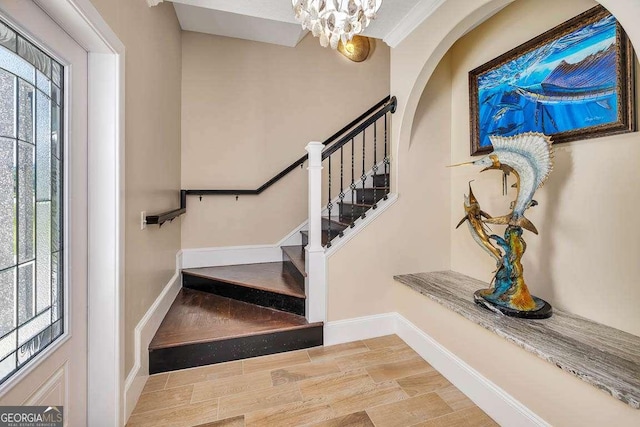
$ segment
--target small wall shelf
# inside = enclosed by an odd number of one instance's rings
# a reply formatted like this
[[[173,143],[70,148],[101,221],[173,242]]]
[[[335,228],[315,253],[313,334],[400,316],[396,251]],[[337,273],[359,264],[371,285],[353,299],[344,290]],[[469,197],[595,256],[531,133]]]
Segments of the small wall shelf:
[[[394,276],[395,280],[402,283],[481,326],[514,343],[532,353],[604,391],[636,409],[640,409],[640,337],[603,325],[555,308],[552,318],[541,320],[527,320],[508,317],[494,313],[473,303],[473,292],[479,289],[490,287],[486,283],[452,271],[413,274]]]

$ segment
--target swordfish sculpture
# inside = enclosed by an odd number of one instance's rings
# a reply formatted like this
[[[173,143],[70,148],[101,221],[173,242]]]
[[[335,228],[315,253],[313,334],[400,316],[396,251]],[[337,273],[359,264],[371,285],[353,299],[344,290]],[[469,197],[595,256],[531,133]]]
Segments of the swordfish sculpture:
[[[525,133],[509,137],[490,136],[494,150],[492,153],[474,162],[462,163],[485,167],[481,172],[488,170],[499,170],[503,172],[505,181],[507,176],[514,175],[516,180],[514,186],[517,191],[516,199],[511,203],[511,213],[498,217],[492,217],[481,209],[469,183],[469,195],[465,197],[465,215],[458,225],[468,222],[470,232],[475,241],[496,260],[497,268],[493,281],[493,288],[477,290],[473,296],[476,303],[496,312],[515,317],[532,318],[549,318],[552,313],[552,306],[544,300],[531,295],[524,280],[521,259],[526,249],[526,244],[522,237],[523,229],[538,234],[538,230],[529,219],[525,218],[525,210],[538,204],[533,198],[535,191],[545,183],[552,169],[552,143],[549,137],[539,133]],[[506,225],[504,237],[487,233],[487,224]]]

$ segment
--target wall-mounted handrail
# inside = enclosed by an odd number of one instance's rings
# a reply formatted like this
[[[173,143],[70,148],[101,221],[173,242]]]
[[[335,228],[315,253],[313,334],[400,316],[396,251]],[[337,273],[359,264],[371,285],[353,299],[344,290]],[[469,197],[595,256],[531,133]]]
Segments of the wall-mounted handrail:
[[[260,194],[265,190],[277,182],[289,173],[299,167],[308,159],[308,155],[304,155],[290,165],[258,188],[254,190],[242,189],[235,189],[191,190],[186,190],[188,195],[204,196],[207,195],[256,195]],[[384,112],[392,110],[395,111],[397,102],[395,97],[387,96],[382,100],[323,142],[324,147],[331,144],[342,135],[373,113],[376,112],[377,117],[384,113],[375,111],[384,106]],[[339,140],[343,143],[344,137]],[[359,129],[362,125],[360,123]]]
[[[303,165],[308,158],[308,155],[304,155],[255,190],[247,189],[211,189],[181,190],[180,204],[180,208],[157,215],[151,215],[146,217],[146,223],[162,225],[165,221],[171,221],[186,212],[186,196],[236,195],[258,195],[298,167]],[[344,136],[335,144],[331,146],[330,150],[336,150],[352,137],[348,135],[356,135],[378,118],[390,111],[395,112],[397,102],[396,98],[389,95],[377,103],[365,112],[327,139],[322,144],[327,147],[347,132],[350,132]],[[357,124],[357,128],[353,129]]]
[[[145,221],[147,225],[152,225],[157,224],[161,226],[164,222],[171,221],[182,214],[186,213],[186,190],[180,190],[180,208],[162,213],[157,215],[150,215],[145,217]]]

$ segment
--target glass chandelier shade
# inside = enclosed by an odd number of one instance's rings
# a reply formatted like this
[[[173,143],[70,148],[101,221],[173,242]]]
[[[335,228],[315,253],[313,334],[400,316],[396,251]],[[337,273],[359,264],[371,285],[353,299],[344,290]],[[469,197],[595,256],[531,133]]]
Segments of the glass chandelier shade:
[[[291,0],[297,21],[301,23],[303,28],[311,31],[314,37],[318,37],[323,47],[331,46],[332,49],[337,49],[339,41],[345,43],[363,31],[375,17],[383,0]]]

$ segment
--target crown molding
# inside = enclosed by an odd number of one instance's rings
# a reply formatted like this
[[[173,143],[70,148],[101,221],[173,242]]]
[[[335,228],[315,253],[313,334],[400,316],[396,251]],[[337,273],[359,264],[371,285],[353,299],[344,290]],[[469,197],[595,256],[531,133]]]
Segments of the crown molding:
[[[393,48],[396,47],[437,9],[447,0],[420,0],[394,29],[389,32],[383,39],[386,44]]]
[[[165,0],[146,0],[147,3],[149,7],[152,7],[157,5],[163,2]]]

